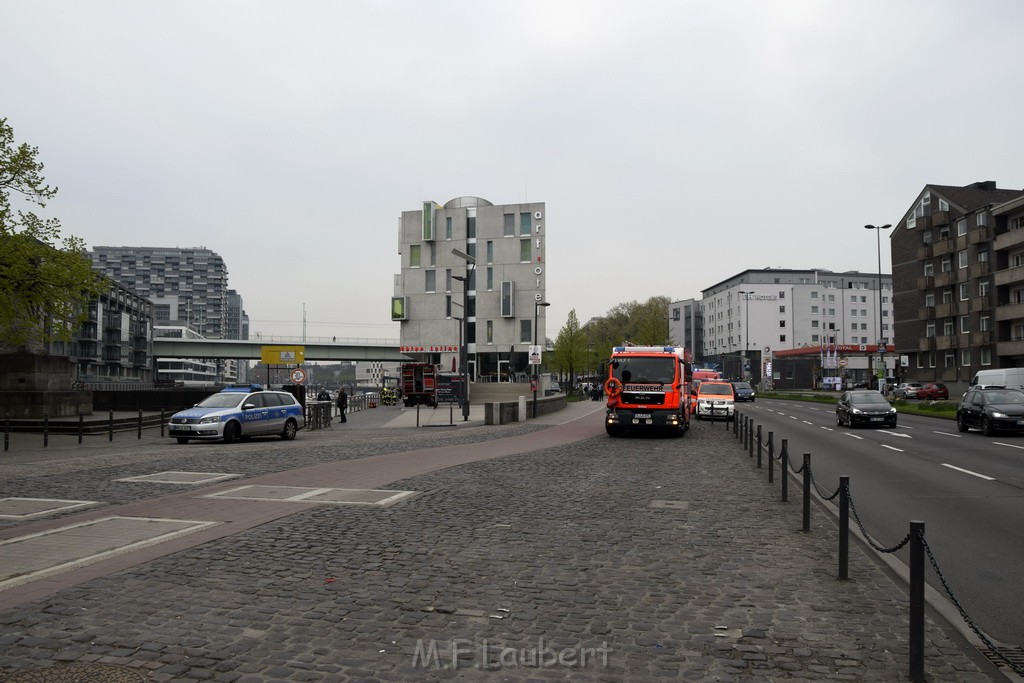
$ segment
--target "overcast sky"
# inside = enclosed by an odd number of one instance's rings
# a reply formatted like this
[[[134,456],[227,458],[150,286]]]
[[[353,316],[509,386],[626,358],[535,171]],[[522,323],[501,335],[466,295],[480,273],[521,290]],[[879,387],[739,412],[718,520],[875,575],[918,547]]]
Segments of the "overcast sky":
[[[230,285],[243,296],[253,332],[300,334],[305,302],[308,336],[398,338],[398,327],[389,320],[400,212],[467,194],[496,203],[546,201],[548,336],[553,338],[573,308],[582,323],[620,303],[660,295],[683,300],[745,269],[766,267],[877,271],[876,235],[861,226],[898,222],[924,185],[996,180],[1000,188],[1023,188],[1024,3],[1017,0],[605,2],[370,1],[266,2],[0,0],[0,111],[19,141],[38,146],[47,179],[61,190],[45,211],[89,245],[207,247],[226,259]],[[882,242],[882,270],[890,271],[887,240]]]

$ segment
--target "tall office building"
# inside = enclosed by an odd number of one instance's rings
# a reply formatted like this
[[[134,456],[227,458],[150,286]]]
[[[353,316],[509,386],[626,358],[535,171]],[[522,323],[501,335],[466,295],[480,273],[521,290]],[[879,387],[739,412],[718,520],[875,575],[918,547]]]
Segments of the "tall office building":
[[[463,196],[441,205],[425,200],[420,209],[401,212],[398,245],[401,262],[400,272],[395,276],[392,319],[400,322],[400,344],[404,353],[442,366],[446,370],[457,369],[462,330],[461,320],[465,318],[469,376],[471,381],[524,376],[529,372],[528,353],[530,344],[545,344],[545,299],[547,272],[546,251],[547,224],[544,203],[495,205],[479,197]]]
[[[203,248],[120,247],[98,246],[90,250],[94,267],[112,279],[153,302],[156,323],[160,325],[190,327],[203,337],[210,339],[240,338],[243,312],[240,298],[235,302],[230,302],[227,284],[228,271],[223,259],[211,250]]]

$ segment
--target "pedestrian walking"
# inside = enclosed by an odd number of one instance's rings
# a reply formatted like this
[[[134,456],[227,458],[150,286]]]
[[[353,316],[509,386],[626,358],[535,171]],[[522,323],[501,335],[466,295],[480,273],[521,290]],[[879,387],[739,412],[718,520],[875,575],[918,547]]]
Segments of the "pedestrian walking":
[[[340,416],[340,422],[347,422],[346,413],[345,415],[348,405],[348,396],[343,386],[341,387],[337,399],[337,404]]]

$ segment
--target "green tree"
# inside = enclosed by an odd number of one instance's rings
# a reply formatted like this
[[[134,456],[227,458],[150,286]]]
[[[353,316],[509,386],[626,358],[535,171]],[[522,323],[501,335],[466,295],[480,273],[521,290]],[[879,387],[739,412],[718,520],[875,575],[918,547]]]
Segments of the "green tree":
[[[574,382],[577,371],[585,368],[587,363],[588,338],[581,328],[574,308],[569,314],[566,323],[560,330],[554,344],[554,360],[552,364],[555,369],[566,374],[569,378],[570,383]]]
[[[60,237],[60,221],[54,218],[43,218],[30,211],[15,210],[12,206],[12,193],[21,202],[42,208],[57,194],[57,188],[47,185],[43,175],[43,164],[37,160],[38,149],[24,143],[15,145],[13,131],[5,118],[0,120],[0,253],[3,257],[0,261],[0,345],[26,351],[39,342],[70,339],[87,314],[87,302],[105,289],[101,279],[92,269],[90,260],[84,252],[84,241],[74,237]]]
[[[663,296],[655,296],[642,303],[634,301],[616,305],[604,316],[588,326],[587,331],[593,347],[598,352],[598,358],[606,358],[613,347],[628,342],[637,345],[665,345],[670,343],[668,317],[669,306],[672,300]]]

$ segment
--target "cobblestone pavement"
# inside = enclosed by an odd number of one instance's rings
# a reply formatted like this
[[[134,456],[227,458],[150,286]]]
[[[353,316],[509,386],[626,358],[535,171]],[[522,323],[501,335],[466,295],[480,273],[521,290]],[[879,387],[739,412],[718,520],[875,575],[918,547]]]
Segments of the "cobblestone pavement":
[[[722,424],[699,423],[683,438],[608,439],[595,415],[593,436],[568,445],[467,464],[392,483],[387,488],[421,492],[388,508],[320,506],[0,612],[0,679],[52,665],[110,664],[131,667],[154,681],[373,681],[428,680],[734,681],[809,680],[904,681],[908,670],[907,592],[869,556],[853,545],[849,581],[837,581],[835,523],[815,508],[810,535],[802,533],[799,503],[784,503]],[[293,441],[181,447],[156,443],[49,457],[33,472],[30,454],[0,470],[2,495],[60,495],[78,499],[133,500],[140,494],[111,482],[112,478],[169,469],[261,473],[332,460],[415,449],[503,437],[529,438],[538,424],[439,430],[362,430],[357,419],[342,429],[303,434]],[[929,681],[992,681],[990,668],[947,625],[928,620],[926,648]]]

